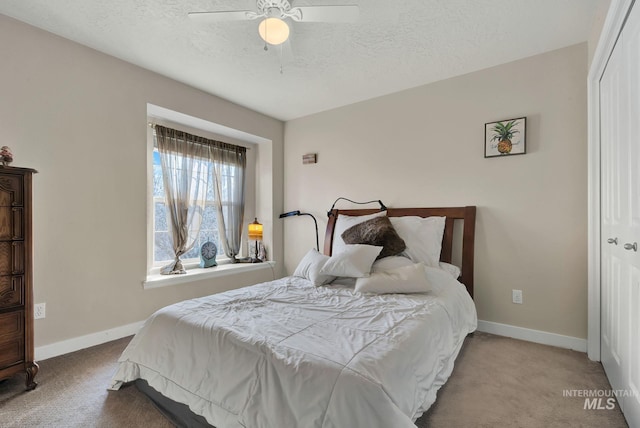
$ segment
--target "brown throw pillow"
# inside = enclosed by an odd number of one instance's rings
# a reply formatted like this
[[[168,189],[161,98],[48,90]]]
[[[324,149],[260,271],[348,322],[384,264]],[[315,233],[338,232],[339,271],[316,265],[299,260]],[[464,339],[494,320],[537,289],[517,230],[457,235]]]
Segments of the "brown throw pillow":
[[[346,244],[364,244],[384,247],[377,259],[389,256],[393,256],[401,253],[406,247],[404,240],[398,235],[387,216],[377,217],[355,225],[343,232],[341,236]]]

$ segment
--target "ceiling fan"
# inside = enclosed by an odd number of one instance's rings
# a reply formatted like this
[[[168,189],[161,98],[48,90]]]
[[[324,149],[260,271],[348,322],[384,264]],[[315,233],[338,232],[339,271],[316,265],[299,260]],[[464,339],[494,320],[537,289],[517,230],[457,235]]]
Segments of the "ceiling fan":
[[[289,0],[257,0],[257,10],[213,11],[191,12],[187,15],[192,19],[204,22],[237,21],[263,19],[259,26],[259,34],[264,41],[272,45],[278,45],[283,43],[289,38],[289,27],[284,20],[288,18],[297,22],[333,22],[348,23],[357,21],[360,9],[355,5],[308,6],[292,7]]]

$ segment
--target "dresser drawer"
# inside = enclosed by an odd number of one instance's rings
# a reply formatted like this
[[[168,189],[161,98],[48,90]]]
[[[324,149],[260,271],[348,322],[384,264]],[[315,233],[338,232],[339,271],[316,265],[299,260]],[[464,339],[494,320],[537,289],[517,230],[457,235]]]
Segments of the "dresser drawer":
[[[24,337],[16,337],[11,339],[5,340],[0,339],[0,368],[7,367],[24,361],[25,356]]]
[[[22,175],[18,175],[7,174],[0,176],[0,206],[14,206],[18,205],[20,206],[24,204],[24,180]]]
[[[25,265],[24,242],[18,241],[12,242],[0,242],[0,275],[14,275],[23,274]]]
[[[20,310],[18,311],[14,311],[2,314],[0,314],[0,342],[4,342],[14,337],[24,335],[24,311]]]
[[[19,240],[24,239],[23,214],[23,208],[19,207],[4,206],[0,206],[0,240]]]
[[[24,305],[24,276],[0,276],[0,309],[15,307],[20,307]]]

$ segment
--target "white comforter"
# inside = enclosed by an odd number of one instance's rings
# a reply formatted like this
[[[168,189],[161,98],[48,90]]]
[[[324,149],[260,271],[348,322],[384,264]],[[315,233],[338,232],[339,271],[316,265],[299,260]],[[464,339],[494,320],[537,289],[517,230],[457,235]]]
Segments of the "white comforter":
[[[111,389],[117,389],[124,383],[141,378],[167,397],[186,404],[217,428],[344,427],[390,428],[415,427],[413,423],[435,400],[437,391],[449,376],[465,336],[476,328],[477,320],[474,305],[463,286],[440,269],[426,269],[435,290],[427,294],[393,295],[364,295],[343,287],[315,287],[306,280],[292,277],[174,304],[158,311],[150,317],[120,357],[118,369],[113,378]]]

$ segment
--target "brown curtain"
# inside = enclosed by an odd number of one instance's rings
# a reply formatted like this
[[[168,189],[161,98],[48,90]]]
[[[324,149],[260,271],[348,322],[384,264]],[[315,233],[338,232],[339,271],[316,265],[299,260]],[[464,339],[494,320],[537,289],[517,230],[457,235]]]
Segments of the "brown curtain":
[[[209,149],[207,144],[203,144],[202,138],[156,124],[156,141],[160,157],[169,223],[175,258],[170,264],[161,268],[161,274],[181,274],[186,273],[179,257],[191,249],[198,237],[205,207],[207,190],[210,186],[211,168],[208,155]]]
[[[214,188],[217,207],[220,239],[226,255],[234,261],[240,252],[244,218],[246,161],[246,148],[229,144],[221,143],[211,147],[210,154],[214,167]]]

